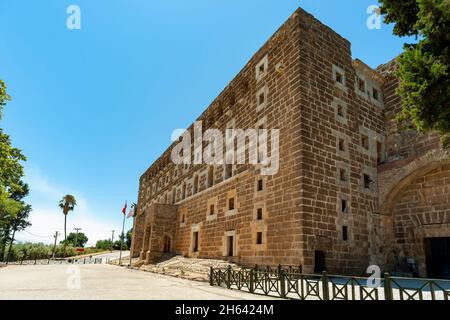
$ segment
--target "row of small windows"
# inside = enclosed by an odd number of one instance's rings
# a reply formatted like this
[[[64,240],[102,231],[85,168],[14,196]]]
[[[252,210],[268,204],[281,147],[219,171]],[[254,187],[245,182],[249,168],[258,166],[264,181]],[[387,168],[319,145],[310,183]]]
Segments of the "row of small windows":
[[[266,75],[268,71],[268,56],[266,55],[256,66],[256,77],[257,81],[262,80]],[[257,110],[258,112],[266,105],[267,101],[268,90],[266,85],[257,92],[256,98]],[[154,193],[158,190],[162,189],[166,185],[170,183],[171,177],[167,176],[159,180],[157,184],[153,184],[152,192]],[[154,169],[150,173],[147,178],[155,177],[158,173],[165,169],[169,162],[168,158],[163,161]],[[225,169],[225,173],[224,178],[227,179],[233,176],[232,165],[227,165]],[[178,178],[178,170],[174,170],[173,178]],[[231,126],[227,125],[227,129],[233,129],[235,124],[231,124]],[[185,164],[184,167],[184,171],[187,171],[189,165]],[[264,129],[264,125],[260,125],[259,129]],[[219,107],[221,110],[221,105],[219,102]],[[224,112],[219,112],[221,116]],[[213,121],[205,121],[209,123]],[[147,191],[147,197],[149,194]]]
[[[147,188],[143,187],[141,190],[141,195],[144,196],[144,190],[147,189],[146,197],[150,198],[151,194],[155,194],[166,186],[170,184],[171,181],[178,177],[179,169],[175,168],[173,175],[168,174],[164,177],[159,178],[157,182],[152,184],[152,187]],[[234,166],[231,164],[224,165],[224,170],[223,179],[225,180],[233,177],[234,173]],[[207,188],[213,187],[214,183],[214,173],[212,167],[208,168]],[[256,126],[258,130],[265,129],[266,118],[263,118],[258,122]],[[198,182],[198,178],[194,177],[195,180],[193,184],[194,186],[193,194],[195,194],[199,191]],[[262,162],[264,158],[264,150],[258,150],[258,162]],[[227,125],[227,129],[234,129],[235,125],[234,118]],[[184,172],[187,172],[190,166],[190,165],[184,163],[183,168]],[[231,134],[230,136],[231,131],[227,131],[228,138],[232,138]],[[185,192],[181,193],[183,194],[181,200],[185,199]],[[174,199],[171,203],[175,203]],[[185,188],[183,185],[183,189]]]
[[[375,183],[374,179],[373,181],[370,175],[366,173],[363,173],[362,176],[363,185],[364,189],[371,190],[373,189],[373,186]],[[339,175],[339,181],[343,183],[347,183],[349,180],[349,174],[347,169],[343,168],[338,168],[339,172],[338,177]]]
[[[364,189],[371,190],[372,190],[372,185],[376,182],[374,181],[373,181],[370,175],[366,173],[363,173],[362,176],[363,185]],[[348,173],[347,169],[341,168],[339,168],[339,181],[342,182],[348,182]]]
[[[235,236],[226,236],[226,255],[230,257],[234,256],[235,252],[234,253],[235,241]],[[199,231],[194,231],[192,234],[192,241],[191,245],[193,254],[194,253],[198,253],[199,251]],[[263,243],[263,232],[257,232],[256,235],[256,244],[258,245],[262,245]]]
[[[357,77],[358,81],[358,89],[360,92],[365,94],[366,92],[366,81],[360,77]],[[379,101],[380,99],[380,93],[378,89],[376,88],[372,88],[372,90],[371,95],[374,100]]]
[[[341,86],[345,87],[345,71],[337,66],[333,66],[333,75],[335,82]],[[359,76],[357,76],[357,87],[359,91],[360,92],[365,94],[366,92],[366,81],[362,78]],[[378,88],[372,87],[371,94],[371,98],[379,102],[380,100],[380,91]]]
[[[363,149],[367,151],[371,151],[370,144],[370,140],[369,135],[365,134],[366,133],[361,133],[360,136],[360,144]],[[379,164],[383,163],[384,159],[383,146],[381,142],[380,141],[376,141],[376,148],[377,164]],[[338,137],[337,140],[338,141],[337,146],[338,151],[342,153],[343,152],[347,152],[348,150],[348,144],[345,138],[341,137]]]

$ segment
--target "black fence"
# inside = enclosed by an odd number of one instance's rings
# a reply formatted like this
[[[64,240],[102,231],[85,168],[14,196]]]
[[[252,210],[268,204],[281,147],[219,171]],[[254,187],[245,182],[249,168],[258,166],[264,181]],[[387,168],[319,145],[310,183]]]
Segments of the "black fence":
[[[23,260],[11,262],[0,262],[0,266],[15,265],[39,265],[62,264],[105,264],[109,263],[110,259],[108,258],[68,258],[64,259],[41,259],[27,260]]]
[[[353,277],[334,275],[329,275],[325,272],[319,275],[315,274],[303,274],[300,268],[295,267],[287,268],[280,266],[276,268],[252,268],[234,269],[230,267],[226,269],[218,269],[210,268],[210,286],[218,286],[245,291],[250,293],[283,298],[304,300],[308,299],[323,300],[450,300],[450,280],[391,277],[388,273],[384,273],[384,278],[377,279],[361,277]]]

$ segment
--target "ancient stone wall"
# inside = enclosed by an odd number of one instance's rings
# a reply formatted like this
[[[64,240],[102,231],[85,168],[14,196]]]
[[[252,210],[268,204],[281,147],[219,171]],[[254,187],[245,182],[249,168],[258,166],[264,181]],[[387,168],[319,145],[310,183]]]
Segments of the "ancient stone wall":
[[[376,73],[364,66],[353,65],[349,42],[310,16],[304,15],[301,24],[302,28],[300,34],[302,41],[300,56],[302,78],[300,82],[302,97],[300,106],[301,122],[299,135],[301,139],[300,158],[302,190],[300,200],[302,213],[304,245],[304,271],[311,272],[319,267],[316,259],[319,252],[323,252],[325,259],[325,267],[328,272],[363,273],[367,267],[369,259],[370,233],[368,227],[375,206],[377,193],[376,178],[377,154],[377,142],[382,142],[383,123],[382,113],[383,109],[380,83]],[[364,87],[358,88],[356,84],[357,74],[364,80]],[[378,102],[372,98],[372,91],[375,87],[379,91]],[[364,174],[371,178],[368,186],[364,186]],[[363,136],[367,145],[362,145]]]
[[[441,219],[440,234],[448,234],[449,226],[444,226],[449,211],[448,196],[441,195],[449,188],[448,152],[440,147],[438,136],[434,134],[422,135],[414,131],[401,131],[393,116],[401,110],[401,100],[395,92],[398,82],[394,75],[395,60],[374,70],[358,60],[352,60],[350,42],[299,8],[254,56],[197,120],[202,121],[203,131],[213,127],[223,132],[227,129],[280,129],[279,149],[269,143],[269,154],[279,150],[279,170],[273,175],[261,175],[262,164],[255,165],[243,164],[209,166],[205,164],[174,165],[170,157],[174,144],[144,173],[140,180],[138,207],[133,238],[133,256],[140,256],[149,262],[164,252],[164,236],[171,236],[170,251],[190,257],[226,259],[243,264],[302,265],[305,272],[319,272],[325,269],[331,273],[364,274],[369,264],[379,264],[385,271],[394,268],[392,255],[401,249],[405,256],[414,251],[423,267],[424,259],[420,247],[423,225],[410,222],[423,216],[430,221]],[[159,209],[160,214],[154,214],[156,204],[165,204],[168,211]],[[192,145],[192,160],[202,155]],[[153,241],[153,227],[163,228],[157,232],[157,240]],[[194,125],[188,128],[193,137]]]
[[[426,269],[425,238],[440,237],[450,237],[450,164],[440,166],[440,167],[422,176],[418,177],[407,187],[402,191],[395,203],[393,210],[393,223],[395,242],[387,262],[397,269],[404,269],[408,258],[413,258],[417,260],[419,272],[421,276],[427,276]]]

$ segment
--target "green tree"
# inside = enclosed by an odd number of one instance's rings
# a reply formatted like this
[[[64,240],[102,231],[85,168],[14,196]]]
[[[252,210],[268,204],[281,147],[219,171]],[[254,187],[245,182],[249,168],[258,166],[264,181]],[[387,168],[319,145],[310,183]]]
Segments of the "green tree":
[[[28,221],[29,215],[32,210],[32,209],[31,205],[28,205],[21,203],[21,208],[17,214],[12,220],[10,224],[10,231],[12,234],[9,240],[10,242],[7,255],[7,259],[9,262],[9,259],[14,241],[15,240],[15,236],[17,232],[24,230],[32,224]]]
[[[397,72],[400,82],[398,92],[402,99],[403,107],[402,112],[398,115],[398,120],[404,123],[409,123],[419,131],[424,133],[432,131],[438,131],[442,137],[444,145],[448,145],[450,141],[450,48],[449,44],[450,40],[449,34],[450,22],[450,0],[380,0],[382,13],[386,23],[394,23],[394,34],[400,36],[416,36],[418,42],[414,44],[405,44],[404,52],[398,59],[399,67]]]
[[[3,109],[4,107],[8,101],[11,101],[11,97],[10,96],[6,91],[7,86],[6,85],[3,80],[0,79],[0,120],[2,119],[3,113]]]
[[[72,232],[67,237],[67,244],[76,247],[80,247],[84,248],[84,247],[88,241],[88,238],[84,233],[80,232],[76,233]],[[61,244],[64,244],[66,240],[62,240],[64,241],[61,241]]]
[[[110,239],[105,239],[107,240],[98,240],[96,244],[96,248],[98,249],[102,249],[107,250],[111,249],[113,245]]]
[[[131,248],[132,236],[133,228],[131,228],[126,234],[126,242],[125,242],[127,247],[130,248]]]
[[[67,236],[67,216],[69,212],[73,211],[76,205],[77,205],[75,197],[72,195],[67,194],[60,200],[59,205],[60,209],[63,211],[64,217],[64,257],[66,256]]]
[[[24,174],[22,163],[26,158],[19,149],[12,147],[10,138],[0,127],[0,259],[3,260],[6,245],[9,240],[12,244],[16,232],[30,225],[28,221],[28,217],[31,207],[25,204],[22,200],[28,193],[28,186],[21,180]],[[6,84],[0,79],[0,121],[3,116],[3,110],[7,103],[11,98],[6,90]]]

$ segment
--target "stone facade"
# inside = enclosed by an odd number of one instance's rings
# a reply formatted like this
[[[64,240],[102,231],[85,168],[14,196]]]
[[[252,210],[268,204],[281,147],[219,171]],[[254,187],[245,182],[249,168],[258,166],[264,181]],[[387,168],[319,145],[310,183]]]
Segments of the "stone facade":
[[[449,179],[448,154],[441,149],[437,135],[420,135],[414,132],[400,132],[393,118],[402,104],[395,92],[397,81],[393,74],[395,62],[372,69],[359,60],[352,60],[350,43],[302,9],[298,9],[255,55],[198,119],[205,129],[255,128],[280,129],[279,147],[269,146],[269,152],[279,151],[279,171],[273,175],[261,175],[262,164],[210,165],[175,165],[170,158],[175,142],[141,177],[131,253],[150,263],[167,251],[191,257],[226,259],[241,264],[302,265],[305,272],[323,271],[362,275],[370,264],[376,263],[386,270],[393,268],[392,253],[401,247],[405,255],[416,257],[422,274],[426,272],[419,240],[426,236],[439,234],[449,238]],[[410,234],[418,225],[417,218],[442,224],[427,231]],[[427,188],[423,196],[434,195],[428,200],[420,200],[416,195]],[[416,217],[433,215],[430,221]],[[192,149],[193,158],[197,156],[199,150]],[[416,221],[407,220],[414,213]],[[188,130],[193,133],[194,124]]]

